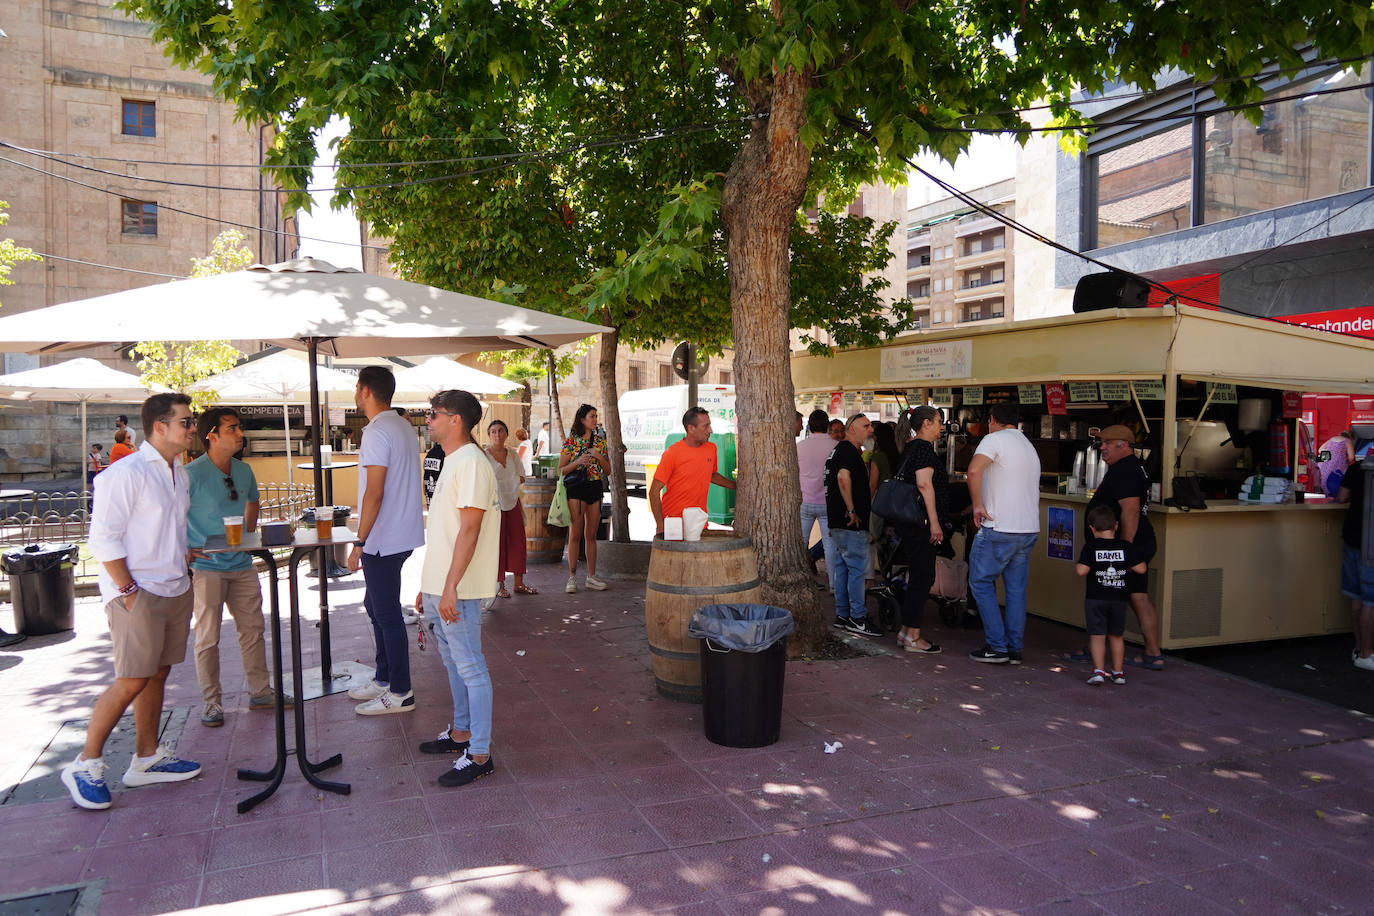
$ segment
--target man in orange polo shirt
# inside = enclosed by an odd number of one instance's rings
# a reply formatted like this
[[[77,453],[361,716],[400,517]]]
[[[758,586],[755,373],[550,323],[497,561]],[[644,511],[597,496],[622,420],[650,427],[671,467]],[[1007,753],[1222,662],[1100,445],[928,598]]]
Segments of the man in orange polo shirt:
[[[718,473],[716,446],[709,441],[711,434],[710,415],[705,409],[695,406],[688,409],[683,417],[686,438],[673,444],[662,455],[649,490],[649,503],[655,519],[657,535],[663,535],[665,517],[680,517],[686,507],[706,508],[709,485],[713,483],[734,491],[736,483]]]

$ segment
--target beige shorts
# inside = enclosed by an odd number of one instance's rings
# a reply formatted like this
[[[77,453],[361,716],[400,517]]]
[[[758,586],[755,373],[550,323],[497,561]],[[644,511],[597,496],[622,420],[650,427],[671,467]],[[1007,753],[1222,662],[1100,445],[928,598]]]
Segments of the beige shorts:
[[[145,678],[154,676],[160,667],[178,664],[185,659],[193,605],[193,590],[189,588],[181,595],[170,598],[161,597],[142,589],[135,593],[135,602],[132,610],[127,609],[123,597],[118,597],[105,605],[113,646],[115,677]]]

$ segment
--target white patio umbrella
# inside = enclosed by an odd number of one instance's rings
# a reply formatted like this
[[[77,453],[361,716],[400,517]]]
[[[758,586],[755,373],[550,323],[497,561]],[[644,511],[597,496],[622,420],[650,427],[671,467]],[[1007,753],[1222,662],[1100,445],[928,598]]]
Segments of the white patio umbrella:
[[[289,405],[309,401],[311,382],[311,367],[296,354],[279,351],[259,358],[252,358],[223,373],[203,379],[190,386],[191,391],[211,391],[217,394],[220,402],[231,405],[271,403],[282,405],[288,485],[293,484],[293,464],[291,456]],[[316,367],[317,390],[333,393],[351,393],[356,389],[356,376],[326,367]]]
[[[465,390],[475,395],[490,395],[503,394],[520,389],[522,385],[482,371],[445,357],[433,357],[418,365],[395,372],[397,400],[426,400],[440,391],[452,389]]]
[[[19,401],[79,402],[81,415],[81,467],[82,493],[87,492],[89,487],[85,466],[85,450],[87,446],[87,403],[138,403],[147,398],[150,393],[168,390],[160,385],[146,386],[137,376],[114,369],[94,359],[78,358],[61,363],[0,376],[0,398]]]

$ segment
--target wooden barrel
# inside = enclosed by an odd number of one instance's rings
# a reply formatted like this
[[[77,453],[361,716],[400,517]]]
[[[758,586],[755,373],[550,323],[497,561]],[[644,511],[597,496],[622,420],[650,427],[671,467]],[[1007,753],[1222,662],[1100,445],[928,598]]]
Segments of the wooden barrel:
[[[760,593],[756,556],[750,538],[705,531],[700,541],[666,541],[657,536],[653,542],[647,580],[645,621],[655,681],[659,693],[674,700],[701,703],[700,641],[687,636],[687,625],[697,609],[708,604],[759,603]]]
[[[548,512],[556,489],[557,481],[534,477],[526,477],[522,482],[521,499],[526,537],[527,561],[533,563],[557,563],[562,559],[567,535],[567,528],[550,527],[547,523]]]

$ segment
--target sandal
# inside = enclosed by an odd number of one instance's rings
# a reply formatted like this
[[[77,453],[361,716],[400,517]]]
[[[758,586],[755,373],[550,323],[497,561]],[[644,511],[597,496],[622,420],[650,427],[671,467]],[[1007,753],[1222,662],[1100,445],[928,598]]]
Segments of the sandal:
[[[1151,655],[1142,653],[1139,657],[1126,658],[1125,663],[1131,666],[1154,671],[1161,671],[1165,668],[1163,655]]]
[[[527,595],[536,595],[539,593],[537,589],[531,586],[522,584],[514,587],[514,591],[516,594]]]
[[[503,584],[498,587],[496,593],[496,597],[506,599],[508,599],[512,596]]]
[[[1092,657],[1090,651],[1086,648],[1082,648],[1068,653],[1063,653],[1060,657],[1062,661],[1073,663],[1092,663]]]

